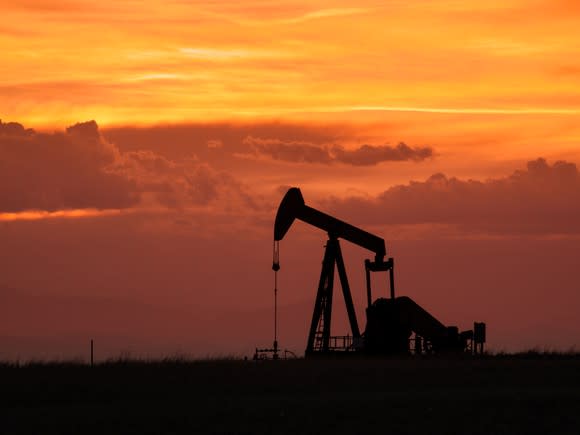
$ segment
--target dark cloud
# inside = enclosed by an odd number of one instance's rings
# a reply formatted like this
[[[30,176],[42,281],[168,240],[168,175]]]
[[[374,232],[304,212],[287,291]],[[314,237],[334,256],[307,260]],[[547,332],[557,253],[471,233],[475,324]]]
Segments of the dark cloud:
[[[433,156],[433,150],[429,147],[421,147],[412,148],[401,142],[395,147],[387,145],[375,146],[366,144],[351,150],[339,145],[329,146],[297,141],[285,141],[278,139],[266,139],[249,136],[243,142],[250,146],[254,153],[260,156],[266,156],[275,160],[291,162],[318,163],[324,164],[341,163],[354,166],[372,166],[387,161],[421,161]]]
[[[237,153],[247,153],[251,148],[244,140],[249,137],[260,138],[276,138],[283,142],[301,142],[316,145],[341,142],[359,136],[350,126],[332,124],[326,125],[310,125],[302,123],[258,122],[254,123],[227,123],[185,124],[143,127],[134,127],[130,126],[105,129],[102,134],[117,145],[121,151],[149,150],[172,159],[178,159],[189,156],[193,153],[203,161],[209,162],[215,166]]]
[[[528,162],[526,170],[519,170],[507,177],[484,181],[462,180],[437,173],[424,181],[395,186],[374,198],[360,198],[336,199],[327,204],[336,215],[348,217],[353,222],[384,225],[429,224],[440,224],[456,226],[467,231],[497,233],[516,233],[561,234],[580,233],[580,177],[578,169],[574,163],[558,161],[550,165],[543,158]]]
[[[108,209],[120,209],[141,205],[180,208],[191,206],[207,206],[223,200],[228,208],[256,206],[245,186],[226,173],[216,169],[192,155],[172,159],[150,150],[140,150],[122,151],[103,137],[96,122],[90,121],[68,127],[64,132],[38,133],[17,123],[0,123],[0,212],[17,212],[27,210],[38,210],[49,211],[85,208]]]
[[[321,163],[328,164],[333,161],[328,149],[319,146],[304,142],[296,141],[284,141],[277,139],[265,139],[249,136],[244,139],[244,143],[250,146],[257,155],[266,156],[275,160],[292,162]]]
[[[65,133],[41,134],[16,123],[0,124],[0,212],[15,212],[30,209],[46,210],[50,211],[75,208],[125,208],[136,204],[139,199],[135,184],[125,176],[110,171],[109,167],[118,157],[118,150],[101,138],[96,122],[92,121],[69,127]]]
[[[420,147],[412,148],[403,143],[399,143],[396,147],[386,145],[380,146],[365,145],[353,150],[346,150],[342,147],[336,146],[332,148],[332,153],[336,161],[356,166],[368,166],[375,165],[381,162],[388,161],[420,161],[433,157],[433,150],[429,147]]]
[[[123,153],[119,165],[119,171],[128,175],[135,181],[145,200],[152,197],[155,202],[170,208],[183,208],[189,206],[206,206],[220,202],[225,207],[229,208],[242,207],[257,207],[256,203],[252,200],[247,187],[226,172],[217,170],[205,162],[200,162],[195,156],[172,160],[148,150],[141,150]]]
[[[20,123],[13,122],[3,123],[0,119],[0,136],[29,136],[35,134],[35,131],[32,129],[25,129]]]

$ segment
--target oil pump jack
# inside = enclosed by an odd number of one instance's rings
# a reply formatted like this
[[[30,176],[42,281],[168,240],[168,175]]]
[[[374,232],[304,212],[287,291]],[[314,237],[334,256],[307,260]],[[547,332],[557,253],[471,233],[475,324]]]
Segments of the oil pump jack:
[[[276,272],[280,269],[278,246],[296,219],[325,231],[328,235],[305,353],[305,357],[342,352],[346,353],[391,354],[461,352],[482,353],[485,340],[485,323],[474,323],[474,330],[459,332],[456,326],[447,327],[408,297],[395,297],[394,260],[386,257],[386,246],[384,240],[379,237],[306,205],[300,189],[294,187],[289,189],[281,202],[275,219],[274,236],[274,255],[273,268]],[[367,322],[364,334],[360,332],[340,245],[339,239],[344,239],[374,253],[374,258],[365,260],[367,305],[366,310]],[[352,335],[342,336],[331,336],[331,326],[335,271],[337,269]],[[389,298],[372,299],[371,272],[387,272],[390,292]]]

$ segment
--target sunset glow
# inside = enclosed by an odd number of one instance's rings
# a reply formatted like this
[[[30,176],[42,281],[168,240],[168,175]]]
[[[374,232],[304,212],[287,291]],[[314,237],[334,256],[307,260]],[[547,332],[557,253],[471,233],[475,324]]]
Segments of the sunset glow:
[[[341,0],[223,1],[0,0],[2,63],[0,70],[0,280],[0,343],[13,343],[25,355],[36,355],[28,341],[63,335],[62,353],[74,356],[73,341],[91,334],[109,341],[112,355],[133,339],[140,352],[170,352],[181,346],[189,353],[244,352],[269,334],[272,223],[279,201],[290,186],[300,186],[308,203],[384,237],[397,260],[401,291],[421,300],[444,318],[471,323],[473,315],[508,332],[494,337],[497,349],[579,345],[577,316],[580,221],[580,2],[572,0],[409,1]],[[326,234],[298,224],[283,245],[286,263],[279,275],[288,342],[302,343]],[[345,248],[359,287],[363,253]]]
[[[162,1],[109,1],[97,3],[79,0],[46,3],[42,1],[7,2],[3,6],[3,21],[0,34],[4,60],[1,74],[4,117],[38,125],[59,125],[95,118],[102,124],[148,123],[249,118],[307,117],[307,112],[347,112],[356,108],[454,113],[545,113],[577,115],[580,109],[577,81],[580,68],[575,51],[580,39],[576,18],[577,4],[570,1],[513,0],[497,2],[441,1],[364,1],[353,8],[344,2],[314,2],[284,1],[271,5],[260,2],[233,3]]]

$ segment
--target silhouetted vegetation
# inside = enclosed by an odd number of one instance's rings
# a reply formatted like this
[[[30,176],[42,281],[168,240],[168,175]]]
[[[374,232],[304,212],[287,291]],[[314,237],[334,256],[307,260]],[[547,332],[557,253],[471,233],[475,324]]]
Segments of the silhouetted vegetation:
[[[341,359],[260,361],[228,359],[189,360],[178,357],[161,360],[113,360],[97,363],[93,368],[79,361],[4,363],[0,365],[2,433],[76,433],[195,433],[248,434],[284,433],[292,434],[315,433],[350,434],[378,432],[385,433],[443,433],[447,434],[536,433],[577,433],[580,421],[580,353],[530,352],[525,353],[489,355],[479,359],[415,358],[345,360]]]

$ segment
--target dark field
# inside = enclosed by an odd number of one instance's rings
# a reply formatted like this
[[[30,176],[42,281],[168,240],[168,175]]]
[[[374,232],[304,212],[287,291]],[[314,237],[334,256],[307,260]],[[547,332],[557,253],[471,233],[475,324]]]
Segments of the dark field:
[[[402,434],[495,434],[580,434],[580,357],[549,357],[540,355],[526,358],[505,357],[459,360],[431,359],[361,360],[216,361],[114,362],[89,367],[78,364],[31,364],[19,367],[7,365],[0,366],[1,407],[0,434],[34,433],[39,434],[186,433],[247,434],[285,433],[290,434],[363,434],[367,433]]]

